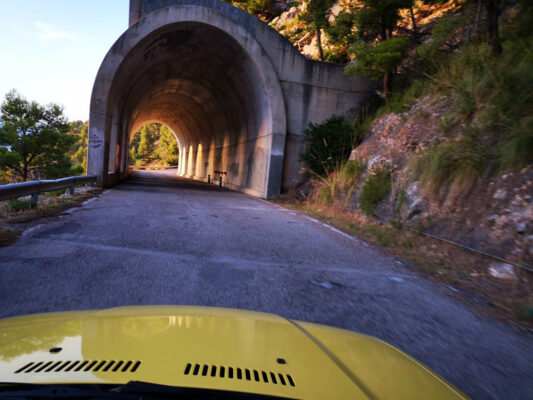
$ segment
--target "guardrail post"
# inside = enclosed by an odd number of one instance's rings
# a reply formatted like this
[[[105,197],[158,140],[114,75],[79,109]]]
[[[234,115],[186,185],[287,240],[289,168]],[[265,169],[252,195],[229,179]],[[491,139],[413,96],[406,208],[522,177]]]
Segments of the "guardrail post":
[[[73,185],[69,187],[69,193],[70,195],[74,195],[75,191],[75,186]]]
[[[219,179],[219,186],[222,187],[222,176],[220,176]]]
[[[210,183],[210,174],[208,174],[207,184],[208,183]]]
[[[39,193],[37,192],[33,193],[32,192],[31,199],[31,208],[35,208],[37,205],[38,201],[38,197]]]

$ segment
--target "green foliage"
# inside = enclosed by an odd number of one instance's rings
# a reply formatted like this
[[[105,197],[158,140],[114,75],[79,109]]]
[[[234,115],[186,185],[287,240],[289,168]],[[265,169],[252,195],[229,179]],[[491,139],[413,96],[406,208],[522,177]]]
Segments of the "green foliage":
[[[87,167],[88,134],[88,121],[84,122],[80,121],[75,121],[70,124],[70,134],[75,135],[76,139],[75,143],[72,147],[70,153],[71,159],[75,166],[73,169],[73,173],[76,175],[81,175],[86,173]]]
[[[244,10],[253,15],[258,16],[263,14],[267,14],[272,13],[272,0],[222,0]]]
[[[165,126],[160,124],[147,124],[134,134],[130,140],[129,155],[129,163],[141,166],[174,166],[178,164],[179,160],[179,145],[172,131]]]
[[[441,64],[436,75],[436,89],[444,92],[456,98],[458,106],[456,118],[465,118],[467,122],[475,116],[479,129],[484,132],[483,142],[491,149],[492,157],[486,159],[503,169],[518,169],[527,164],[533,162],[533,132],[531,118],[533,107],[533,93],[530,89],[533,85],[533,37],[530,36],[504,42],[504,52],[500,57],[493,57],[491,47],[486,44],[467,46],[459,53],[446,62]]]
[[[340,64],[345,64],[349,62],[348,54],[344,51],[343,51],[336,48],[335,49],[327,51],[324,52],[324,61],[331,63]]]
[[[392,38],[392,33],[401,17],[399,13],[401,9],[410,8],[413,4],[413,0],[362,0],[364,8],[356,14],[355,21],[359,39],[367,41],[372,41],[378,37],[383,41]]]
[[[160,159],[165,160],[165,164],[173,166],[178,165],[179,159],[179,146],[177,141],[173,133],[166,126],[162,125],[160,127],[160,138],[156,148],[157,149],[157,153]]]
[[[314,31],[315,35],[318,52],[318,56],[319,60],[324,60],[324,54],[322,45],[321,32],[329,26],[329,16],[331,13],[330,7],[334,4],[334,0],[309,0],[305,12],[301,14],[300,19],[305,25],[308,31]]]
[[[426,63],[433,66],[440,61],[445,53],[443,50],[446,42],[453,31],[462,26],[468,21],[468,16],[463,16],[449,15],[440,19],[432,32],[431,40],[424,44],[418,46],[417,51],[418,56]]]
[[[445,115],[441,117],[439,121],[440,123],[440,127],[443,133],[447,133],[451,128],[453,126],[454,120],[449,115]]]
[[[6,211],[11,212],[18,212],[30,209],[31,207],[31,200],[27,200],[13,199],[14,200],[9,200],[5,203],[4,207]]]
[[[364,75],[376,80],[383,78],[388,73],[394,71],[405,57],[410,44],[408,40],[402,37],[398,37],[381,42],[375,45],[359,42],[355,43],[348,51],[356,56],[356,63],[348,65],[344,70],[347,75]]]
[[[304,22],[309,28],[309,30],[324,29],[329,26],[329,22],[328,18],[330,13],[330,7],[334,4],[334,0],[309,0],[307,7],[305,12],[301,14],[300,20]]]
[[[415,101],[428,92],[429,84],[428,79],[416,79],[408,87],[402,90],[394,90],[382,109],[378,111],[377,115],[387,112],[401,113],[409,109]]]
[[[138,154],[139,158],[146,158],[153,150],[153,142],[154,138],[153,137],[149,131],[147,126],[146,125],[141,128],[140,143],[138,149]]]
[[[498,154],[500,161],[501,168],[504,170],[514,170],[533,162],[533,118],[529,117],[525,117],[521,120],[520,124],[509,131],[502,143],[499,149]]]
[[[300,161],[304,161],[312,172],[320,176],[324,176],[332,172],[346,161],[351,153],[353,136],[352,130],[347,120],[341,116],[334,116],[319,124],[310,123],[304,134],[304,138],[307,144],[306,149],[303,153],[300,153]]]
[[[377,168],[367,176],[363,184],[359,198],[359,207],[366,215],[375,216],[376,209],[380,201],[383,200],[391,188],[391,174],[390,167],[386,166]]]
[[[426,190],[435,195],[448,188],[454,194],[458,194],[463,193],[471,187],[476,180],[482,173],[484,165],[487,160],[487,152],[484,145],[479,139],[479,130],[473,128],[469,130],[468,134],[458,140],[447,141],[431,148],[415,158],[415,162],[411,166],[413,172],[420,176],[421,183]]]
[[[370,130],[371,125],[375,117],[375,113],[371,112],[365,107],[354,119],[353,124],[352,122],[353,136],[354,138],[352,143],[353,147],[357,147],[364,139]]]
[[[404,189],[400,190],[397,197],[396,206],[396,212],[400,211],[406,203],[407,201],[407,195]],[[391,223],[392,225],[392,220]]]
[[[329,38],[330,43],[340,45],[347,46],[351,44],[353,40],[353,30],[355,22],[354,18],[354,14],[345,11],[341,11],[335,18],[335,24],[326,27],[326,32]]]
[[[318,203],[324,205],[330,205],[335,196],[337,187],[337,183],[336,179],[332,179],[332,180],[324,182],[320,188],[318,194]]]
[[[69,127],[61,107],[54,104],[42,106],[35,102],[29,102],[14,90],[7,94],[1,107],[0,124],[0,169],[4,171],[11,171],[19,180],[26,181],[31,170],[39,168],[41,172],[41,177],[55,178],[61,176],[68,176],[71,168],[71,161],[67,154],[75,139],[74,135],[68,135]]]
[[[352,187],[356,185],[366,167],[366,163],[361,160],[357,159],[352,161],[348,161],[344,163],[339,172],[338,177],[341,187],[346,188]]]
[[[367,232],[377,241],[379,245],[384,247],[388,247],[392,244],[391,243],[389,239],[380,228],[374,225],[371,225],[367,227]]]

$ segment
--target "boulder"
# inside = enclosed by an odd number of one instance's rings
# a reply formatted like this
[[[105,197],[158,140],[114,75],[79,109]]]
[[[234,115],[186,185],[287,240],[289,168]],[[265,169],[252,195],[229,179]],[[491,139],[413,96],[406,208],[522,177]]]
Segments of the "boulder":
[[[513,266],[509,264],[505,263],[491,263],[489,266],[488,271],[491,276],[500,279],[508,280],[512,280],[516,279],[516,275]]]
[[[412,183],[406,188],[405,192],[407,199],[406,207],[406,211],[407,219],[409,219],[416,215],[421,213],[427,210],[427,204],[422,198],[420,194],[420,185],[419,181],[417,181]]]

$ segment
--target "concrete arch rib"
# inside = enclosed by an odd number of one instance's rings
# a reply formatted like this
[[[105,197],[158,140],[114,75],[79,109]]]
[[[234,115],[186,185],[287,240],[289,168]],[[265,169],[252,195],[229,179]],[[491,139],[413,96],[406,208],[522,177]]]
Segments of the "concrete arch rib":
[[[165,124],[177,135],[182,151],[180,155],[180,174],[201,179],[216,170],[227,171],[227,185],[241,191],[260,197],[271,197],[280,193],[287,119],[283,94],[279,78],[271,60],[253,33],[252,20],[246,17],[245,24],[238,24],[238,18],[227,13],[243,13],[229,6],[217,7],[217,2],[203,1],[196,4],[181,4],[155,10],[133,25],[120,37],[107,54],[96,77],[91,98],[88,173],[98,175],[100,185],[107,186],[115,183],[127,175],[127,144],[130,133],[146,122],[158,121]]]

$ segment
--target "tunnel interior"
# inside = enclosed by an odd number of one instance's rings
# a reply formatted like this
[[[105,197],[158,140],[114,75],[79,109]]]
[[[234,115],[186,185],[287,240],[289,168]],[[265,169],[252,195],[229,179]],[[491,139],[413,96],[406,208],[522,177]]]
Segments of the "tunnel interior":
[[[107,165],[108,174],[127,171],[127,162],[129,137],[146,123],[162,123],[175,133],[180,146],[179,175],[205,180],[209,174],[222,173],[226,186],[266,196],[272,126],[272,108],[267,95],[267,89],[258,66],[242,46],[226,32],[213,26],[198,22],[180,22],[163,27],[150,33],[128,52],[114,77],[109,94],[107,114],[112,116]]]

